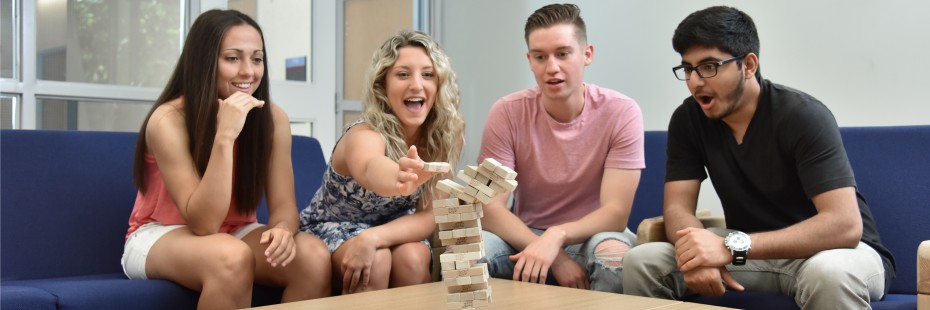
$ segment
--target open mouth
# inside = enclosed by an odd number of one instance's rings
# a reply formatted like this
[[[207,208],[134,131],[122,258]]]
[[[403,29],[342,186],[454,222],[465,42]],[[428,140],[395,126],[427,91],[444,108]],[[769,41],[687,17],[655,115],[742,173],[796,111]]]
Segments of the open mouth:
[[[551,79],[546,81],[546,84],[551,85],[558,85],[565,82],[561,79]]]
[[[705,95],[701,95],[695,97],[702,108],[706,109],[710,107],[712,105],[714,97]]]
[[[411,97],[413,98],[408,98],[403,101],[406,108],[412,112],[416,112],[420,111],[423,107],[425,103],[425,99],[420,97]]]

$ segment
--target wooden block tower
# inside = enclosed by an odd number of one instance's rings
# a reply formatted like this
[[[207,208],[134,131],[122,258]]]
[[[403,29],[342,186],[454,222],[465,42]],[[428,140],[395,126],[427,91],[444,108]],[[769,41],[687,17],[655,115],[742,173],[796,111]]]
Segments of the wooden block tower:
[[[436,188],[449,194],[452,198],[433,201],[433,210],[439,230],[438,234],[442,245],[447,247],[447,251],[439,256],[443,281],[447,289],[447,309],[474,309],[488,305],[491,301],[491,289],[488,285],[489,274],[485,263],[477,264],[477,260],[484,256],[484,249],[481,237],[481,224],[480,220],[483,215],[483,205],[490,202],[493,197],[513,191],[517,185],[515,178],[517,173],[491,158],[487,158],[478,166],[468,166],[456,174],[457,178],[466,184],[462,185],[448,179],[439,181]]]

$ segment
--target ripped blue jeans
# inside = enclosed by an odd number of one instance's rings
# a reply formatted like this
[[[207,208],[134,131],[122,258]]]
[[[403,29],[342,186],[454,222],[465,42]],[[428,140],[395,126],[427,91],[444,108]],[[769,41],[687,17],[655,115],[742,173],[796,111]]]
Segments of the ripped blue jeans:
[[[608,292],[622,293],[622,256],[635,242],[637,236],[628,229],[622,232],[602,232],[594,235],[583,243],[565,246],[564,250],[580,267],[586,271],[592,290]],[[480,262],[487,262],[490,276],[505,279],[512,279],[515,266],[515,262],[511,261],[508,257],[519,252],[509,245],[502,239],[493,233],[486,231],[482,231],[482,241],[484,242],[485,256]],[[615,240],[624,243],[625,247],[606,246],[598,247],[603,241]],[[550,268],[547,279],[547,284],[557,285]],[[531,228],[534,233],[540,235],[545,231]]]

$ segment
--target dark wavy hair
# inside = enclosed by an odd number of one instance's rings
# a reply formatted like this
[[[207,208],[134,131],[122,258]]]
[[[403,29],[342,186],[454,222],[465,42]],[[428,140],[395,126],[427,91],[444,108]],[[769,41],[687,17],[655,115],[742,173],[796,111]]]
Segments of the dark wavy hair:
[[[759,56],[760,48],[760,42],[755,24],[749,15],[735,8],[726,6],[713,6],[692,13],[683,20],[675,30],[672,40],[674,50],[680,54],[684,54],[689,48],[697,46],[717,48],[734,56],[742,56],[751,52]],[[756,77],[761,78],[760,73],[757,69]],[[742,66],[742,61],[737,61],[738,65]]]
[[[133,182],[142,193],[146,192],[145,179],[146,126],[152,114],[159,106],[177,98],[183,98],[185,123],[188,130],[189,150],[199,174],[203,177],[209,161],[217,129],[218,97],[216,79],[221,44],[225,34],[233,26],[248,25],[256,29],[262,38],[262,46],[266,46],[260,26],[249,16],[234,10],[211,10],[201,14],[191,27],[176,67],[165,88],[153,106],[142,125],[137,140],[133,168]],[[232,200],[240,214],[248,214],[255,211],[264,195],[268,180],[268,171],[273,133],[273,122],[270,108],[251,110],[248,114],[243,128],[237,139],[234,166],[233,195]],[[258,87],[252,97],[270,103],[270,96],[267,65]],[[267,63],[268,54],[266,49],[264,55]]]

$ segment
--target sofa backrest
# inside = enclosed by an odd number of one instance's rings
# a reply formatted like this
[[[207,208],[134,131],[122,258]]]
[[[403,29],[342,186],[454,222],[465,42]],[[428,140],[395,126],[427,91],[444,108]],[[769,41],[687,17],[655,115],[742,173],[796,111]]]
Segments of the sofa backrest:
[[[317,139],[309,137],[294,135],[292,141],[292,163],[294,171],[294,175],[296,199],[296,205],[298,212],[308,206],[313,196],[321,185],[323,176],[327,165],[320,143]],[[267,211],[266,202],[263,200],[260,208],[257,214],[259,222],[263,223],[267,223]]]
[[[137,192],[132,182],[132,162],[137,133],[22,130],[1,130],[0,135],[0,232],[0,266],[3,280],[14,280],[110,273],[121,273],[120,260],[129,218]],[[294,135],[292,149],[298,209],[306,205],[321,183],[325,162],[319,142],[313,138]],[[260,222],[267,222],[267,212],[263,206],[259,212]]]
[[[137,133],[58,131],[4,130],[0,134],[0,224],[2,280],[11,280],[121,272],[120,260],[129,217],[136,193],[131,177],[131,166]]]
[[[921,241],[930,239],[930,126],[891,126],[889,127],[843,127],[841,131],[845,148],[854,172],[859,192],[865,197],[878,227],[882,243],[894,254],[896,262],[896,277],[890,290],[891,293],[908,294],[916,294],[916,259],[918,246]]]
[[[644,148],[646,167],[641,173],[640,181],[634,198],[634,202],[628,225],[631,231],[636,232],[638,226],[643,219],[663,215],[664,176],[665,178],[667,131],[645,131]]]

